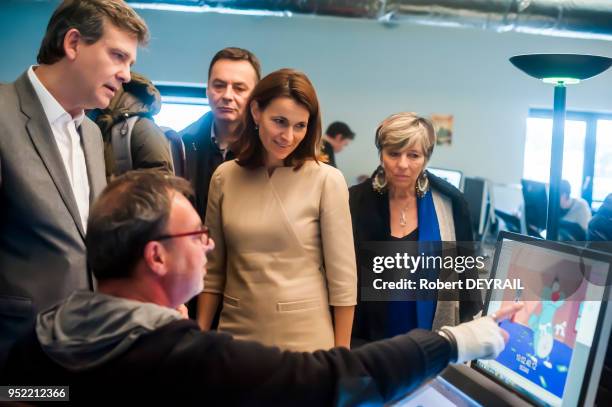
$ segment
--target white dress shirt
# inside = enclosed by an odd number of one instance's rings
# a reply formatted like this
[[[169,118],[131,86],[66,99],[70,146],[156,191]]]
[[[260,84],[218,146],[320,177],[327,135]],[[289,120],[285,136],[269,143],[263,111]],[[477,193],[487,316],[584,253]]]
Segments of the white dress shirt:
[[[60,152],[77,205],[84,230],[86,230],[89,209],[90,189],[84,152],[80,135],[77,129],[81,124],[84,118],[84,112],[73,118],[59,103],[40,81],[34,71],[34,67],[32,65],[28,70],[28,76],[40,101],[53,133],[56,144]]]

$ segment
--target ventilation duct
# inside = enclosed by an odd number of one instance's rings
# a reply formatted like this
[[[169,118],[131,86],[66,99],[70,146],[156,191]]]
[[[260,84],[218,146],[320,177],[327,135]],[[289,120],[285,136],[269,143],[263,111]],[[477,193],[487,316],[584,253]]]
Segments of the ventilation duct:
[[[612,40],[612,0],[407,0],[215,0],[183,0],[147,1],[140,0],[138,6],[145,7],[160,3],[187,6],[197,11],[224,12],[247,12],[251,10],[259,14],[268,10],[276,15],[288,16],[293,13],[358,18],[378,19],[391,24],[406,21],[422,24],[433,25],[477,28],[505,32],[511,31],[580,38]]]

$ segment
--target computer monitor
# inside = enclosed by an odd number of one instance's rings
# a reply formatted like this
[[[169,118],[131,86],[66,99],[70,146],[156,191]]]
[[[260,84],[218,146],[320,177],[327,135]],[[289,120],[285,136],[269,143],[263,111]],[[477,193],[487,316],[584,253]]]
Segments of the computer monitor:
[[[461,171],[438,168],[432,167],[428,167],[427,170],[436,176],[441,178],[448,182],[457,188],[457,189],[462,190],[462,181],[463,175]]]
[[[523,196],[525,204],[524,209],[525,219],[529,234],[535,236],[539,236],[539,232],[546,229],[547,221],[547,209],[548,205],[547,186],[545,183],[529,180],[521,179]]]
[[[472,226],[474,233],[478,236],[482,236],[484,233],[486,224],[488,217],[488,205],[489,197],[487,180],[479,178],[466,177],[464,181],[463,195],[467,202],[469,211],[471,216]]]
[[[501,232],[499,238],[490,278],[502,281],[520,279],[520,286],[507,289],[493,289],[488,291],[484,314],[491,315],[506,303],[519,299],[525,302],[525,307],[511,319],[500,324],[509,334],[509,340],[503,352],[494,360],[477,360],[471,365],[474,369],[518,394],[532,404],[546,406],[572,406],[593,405],[612,324],[612,314],[608,304],[612,257],[606,254],[560,243],[547,241],[506,232]]]
[[[499,230],[506,230],[525,234],[526,230],[524,212],[524,201],[521,184],[506,184],[496,183],[492,185],[491,191],[494,198],[494,213],[496,220],[502,220]]]
[[[508,214],[517,214],[523,212],[524,200],[522,193],[522,186],[519,184],[510,184],[494,183],[491,188],[495,197],[495,209]]]

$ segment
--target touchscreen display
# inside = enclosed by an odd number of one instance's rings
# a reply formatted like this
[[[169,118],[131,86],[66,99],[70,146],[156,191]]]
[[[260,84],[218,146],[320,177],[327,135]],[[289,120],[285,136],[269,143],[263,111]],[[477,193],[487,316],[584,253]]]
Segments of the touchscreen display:
[[[586,376],[594,338],[600,317],[601,301],[606,293],[605,287],[609,270],[609,263],[515,241],[505,241],[500,248],[495,278],[521,279],[523,288],[516,290],[494,290],[486,314],[493,313],[506,303],[522,299],[526,306],[512,318],[499,324],[509,333],[509,341],[504,350],[495,360],[478,360],[476,365],[515,390],[525,395],[537,404],[557,406],[576,405]]]

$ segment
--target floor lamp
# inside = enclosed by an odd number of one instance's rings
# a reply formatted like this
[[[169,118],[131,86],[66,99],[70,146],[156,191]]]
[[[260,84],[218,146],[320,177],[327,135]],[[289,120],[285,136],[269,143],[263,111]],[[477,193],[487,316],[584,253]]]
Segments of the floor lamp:
[[[566,112],[566,86],[574,84],[602,73],[612,65],[612,58],[588,55],[566,54],[532,54],[530,55],[520,55],[510,58],[510,62],[517,68],[528,75],[554,85],[553,135],[552,139],[550,179],[549,187],[546,236],[547,240],[557,240],[559,231],[560,199],[559,189],[562,173],[565,116]]]

